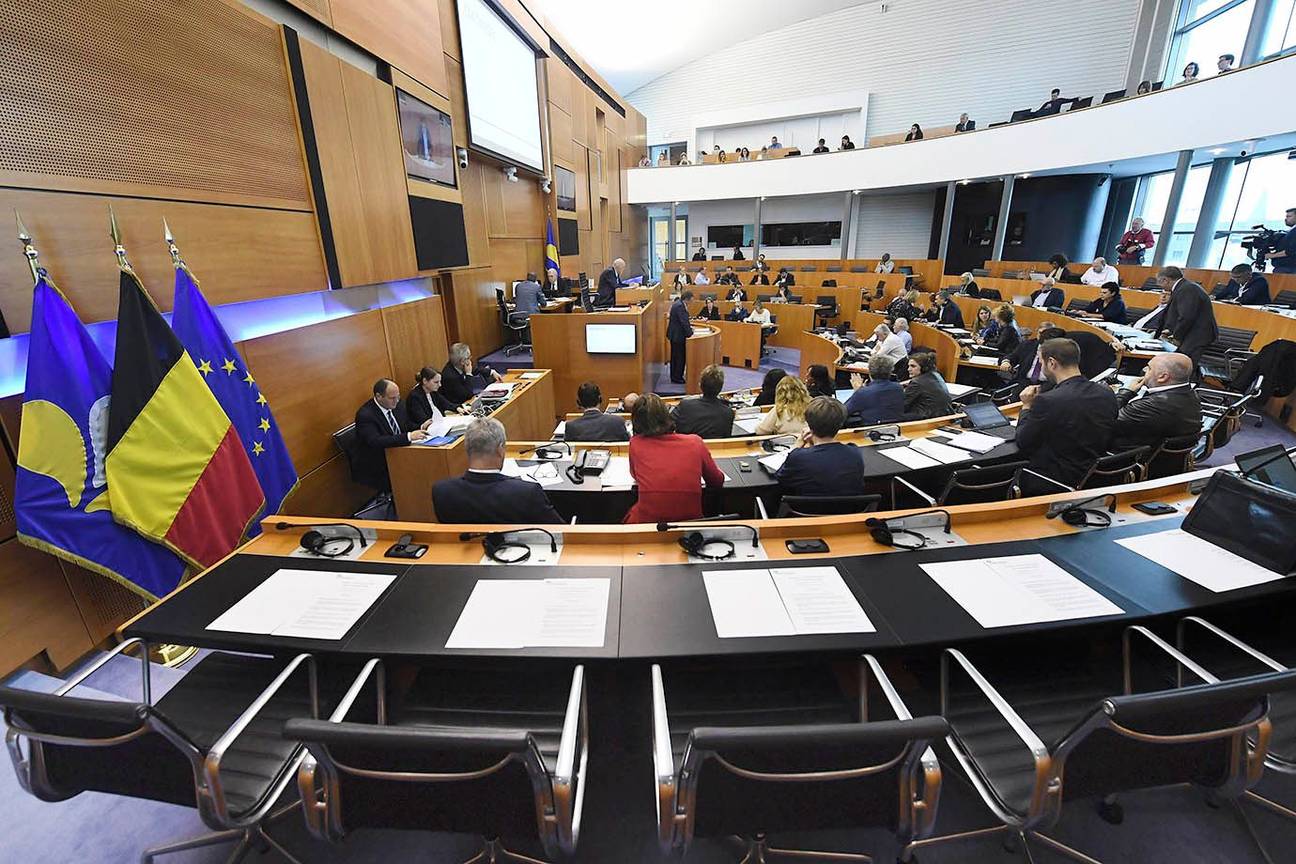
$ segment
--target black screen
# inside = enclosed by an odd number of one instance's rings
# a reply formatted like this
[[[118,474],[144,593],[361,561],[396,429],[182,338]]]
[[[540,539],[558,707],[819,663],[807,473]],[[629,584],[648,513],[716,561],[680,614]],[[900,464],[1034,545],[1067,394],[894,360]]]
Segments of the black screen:
[[[409,200],[418,270],[427,270],[468,265],[469,260],[462,205],[449,202],[410,195]]]
[[[1296,566],[1296,546],[1292,545],[1291,526],[1296,523],[1296,495],[1287,491],[1244,479],[1225,470],[1215,473],[1183,522],[1183,530],[1274,572],[1288,575]]]
[[[982,402],[964,405],[964,413],[975,429],[990,428],[1007,425],[1008,421],[993,402]]]
[[[1272,446],[1236,456],[1236,463],[1246,477],[1296,494],[1296,464],[1281,444]]]
[[[829,246],[841,239],[841,221],[820,222],[776,223],[762,225],[761,240],[762,245],[777,247],[808,246]]]
[[[559,255],[566,256],[579,254],[579,237],[577,220],[558,218],[558,239]]]
[[[744,225],[710,225],[707,230],[707,239],[712,246],[718,249],[724,249],[744,245]]]

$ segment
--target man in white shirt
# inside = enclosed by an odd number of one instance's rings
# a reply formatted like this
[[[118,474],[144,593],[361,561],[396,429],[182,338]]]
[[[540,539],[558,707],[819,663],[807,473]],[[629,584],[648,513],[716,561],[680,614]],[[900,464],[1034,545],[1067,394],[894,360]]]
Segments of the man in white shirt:
[[[1159,328],[1170,298],[1170,290],[1162,290],[1160,293],[1159,304],[1156,308],[1139,319],[1132,325],[1138,329],[1153,332]]]
[[[697,272],[693,278],[693,283],[696,285],[710,285],[710,280],[704,267]]]
[[[878,265],[876,265],[875,272],[882,274],[888,274],[894,272],[895,264],[889,252],[882,255]]]
[[[895,329],[895,336],[899,338],[903,343],[905,348],[906,354],[912,352],[913,344],[913,339],[909,329],[909,324],[906,318],[897,318],[894,323]]]
[[[871,356],[881,356],[891,360],[894,365],[908,357],[908,352],[902,339],[898,336],[885,324],[879,324],[875,329],[875,346]]]
[[[1104,258],[1100,256],[1094,259],[1091,267],[1081,277],[1082,284],[1100,287],[1110,282],[1119,283],[1119,271],[1114,267],[1108,264]]]

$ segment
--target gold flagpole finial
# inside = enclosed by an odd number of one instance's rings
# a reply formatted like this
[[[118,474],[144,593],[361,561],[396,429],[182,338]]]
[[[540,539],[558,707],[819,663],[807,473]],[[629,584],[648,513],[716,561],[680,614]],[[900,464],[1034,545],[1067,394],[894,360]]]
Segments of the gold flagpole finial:
[[[114,244],[114,251],[120,268],[127,271],[131,271],[132,269],[126,256],[126,252],[122,243],[118,225],[113,208],[109,204],[110,220],[110,234]]]
[[[39,281],[43,271],[39,264],[37,251],[32,244],[32,238],[19,213],[15,208],[15,215],[18,231],[18,238],[22,244],[23,254],[27,258],[34,284]]]
[[[178,270],[185,270],[186,266],[176,245],[174,236],[164,216],[164,236],[174,268]]]

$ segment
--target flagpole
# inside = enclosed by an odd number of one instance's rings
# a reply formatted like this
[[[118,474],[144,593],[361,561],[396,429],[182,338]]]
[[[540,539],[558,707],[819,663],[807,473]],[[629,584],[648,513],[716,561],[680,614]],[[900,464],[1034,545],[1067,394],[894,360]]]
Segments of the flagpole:
[[[15,208],[15,215],[18,231],[18,238],[22,246],[23,254],[27,259],[34,285],[39,282],[45,272],[38,262],[39,254],[32,244],[32,236],[23,222],[19,213]]]
[[[189,270],[181,255],[172,232],[167,221],[164,216],[163,220],[164,228],[164,238],[175,270],[184,272],[192,278],[192,274]]]
[[[110,223],[110,235],[114,243],[114,253],[117,260],[118,266],[122,271],[130,273],[134,272],[126,256],[126,252],[121,241],[121,237],[118,225],[112,205],[109,205]]]

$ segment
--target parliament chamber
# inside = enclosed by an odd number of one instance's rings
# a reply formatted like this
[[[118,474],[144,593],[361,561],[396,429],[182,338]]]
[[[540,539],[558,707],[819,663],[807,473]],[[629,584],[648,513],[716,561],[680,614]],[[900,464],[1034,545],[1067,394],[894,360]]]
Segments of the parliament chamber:
[[[1043,1],[1009,15],[990,4],[811,2],[674,10],[584,0],[207,0],[32,0],[1,16],[0,204],[14,233],[0,266],[0,704],[11,770],[0,773],[0,857],[10,861],[571,862],[1281,862],[1296,842],[1296,456],[1296,126],[1288,112],[1240,108],[1296,85],[1296,25],[1287,2]],[[1031,39],[1085,49],[1027,53]]]

